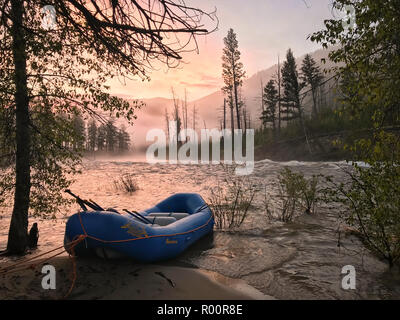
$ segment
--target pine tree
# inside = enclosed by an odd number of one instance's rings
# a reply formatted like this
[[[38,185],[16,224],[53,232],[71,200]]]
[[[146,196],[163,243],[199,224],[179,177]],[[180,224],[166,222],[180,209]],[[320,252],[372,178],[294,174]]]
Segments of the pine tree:
[[[293,53],[290,48],[287,53],[287,59],[284,64],[282,70],[282,85],[284,90],[282,107],[283,106],[285,110],[286,116],[283,120],[290,121],[295,119],[299,119],[300,125],[304,133],[310,154],[311,150],[308,139],[303,117],[303,108],[301,105],[300,96],[300,92],[304,85],[299,83],[297,67]]]
[[[100,151],[104,151],[106,146],[106,127],[103,123],[102,125],[98,127],[97,138],[97,150]]]
[[[237,125],[240,130],[240,112],[239,89],[242,85],[245,72],[243,69],[243,65],[240,61],[240,57],[241,53],[238,49],[238,42],[236,36],[232,28],[230,29],[227,36],[224,39],[225,48],[223,50],[223,54],[222,58],[223,62],[222,66],[223,68],[223,78],[225,86],[222,89],[224,93],[228,95],[228,102],[231,109],[236,108]],[[233,121],[232,123],[232,130],[233,128]]]
[[[317,98],[318,88],[323,79],[322,73],[319,67],[311,56],[311,55],[307,54],[304,59],[302,63],[301,72],[302,70],[301,79],[303,82],[303,86],[310,86],[312,95],[313,102],[312,117],[316,117],[318,113]]]
[[[122,125],[119,129],[117,135],[118,151],[119,153],[123,153],[129,150],[130,144],[130,137],[124,125]]]
[[[298,78],[298,74],[296,62],[293,53],[290,48],[287,52],[287,59],[284,63],[282,69],[282,85],[284,90],[282,100],[282,110],[283,116],[281,119],[288,122],[295,119],[299,119],[302,123],[302,109],[300,101],[300,92],[302,87],[299,83]]]
[[[105,127],[106,129],[106,134],[105,138],[106,146],[106,150],[111,153],[115,151],[116,147],[117,139],[117,129],[114,124],[115,120],[113,119],[109,119]]]
[[[72,123],[73,123],[73,127],[74,135],[73,133],[74,139],[74,141],[72,147],[75,150],[83,150],[86,139],[86,129],[85,122],[81,116],[79,115],[74,115]]]
[[[87,135],[87,147],[88,151],[94,152],[96,150],[98,129],[96,124],[95,120],[92,119],[88,124]]]
[[[264,110],[260,119],[261,119],[264,126],[271,124],[274,132],[274,138],[276,135],[276,125],[277,111],[278,95],[278,91],[276,88],[274,80],[270,80],[264,88],[263,98],[264,106]]]

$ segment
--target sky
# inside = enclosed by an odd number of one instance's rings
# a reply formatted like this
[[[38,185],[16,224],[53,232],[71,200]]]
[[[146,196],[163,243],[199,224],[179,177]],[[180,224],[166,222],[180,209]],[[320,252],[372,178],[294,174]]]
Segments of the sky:
[[[288,48],[292,48],[296,57],[319,49],[320,45],[307,40],[307,36],[316,31],[323,29],[325,19],[333,18],[330,5],[331,0],[186,0],[186,4],[197,7],[207,12],[211,12],[216,8],[216,14],[219,21],[218,30],[206,36],[198,36],[199,53],[193,52],[183,54],[183,62],[179,68],[169,69],[164,66],[159,66],[149,74],[151,81],[143,82],[139,79],[127,80],[125,84],[115,79],[110,82],[112,94],[128,95],[133,98],[142,99],[159,97],[172,98],[171,87],[173,87],[178,96],[182,96],[186,87],[189,101],[195,100],[219,90],[222,86],[222,72],[221,61],[223,46],[223,39],[231,27],[237,35],[241,57],[248,78],[252,75],[277,63],[278,55],[283,59]]]

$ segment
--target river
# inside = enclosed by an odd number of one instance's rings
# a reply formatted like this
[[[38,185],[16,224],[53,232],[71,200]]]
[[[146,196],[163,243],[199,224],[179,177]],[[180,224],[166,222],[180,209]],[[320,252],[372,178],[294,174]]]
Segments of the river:
[[[263,293],[279,299],[400,299],[400,274],[397,268],[390,270],[386,263],[365,249],[356,236],[342,233],[340,248],[338,244],[338,230],[342,226],[338,219],[338,208],[322,204],[314,215],[304,214],[289,223],[268,220],[263,208],[263,196],[261,191],[256,197],[247,218],[241,227],[235,230],[215,231],[213,236],[202,240],[180,256],[169,263],[196,267],[216,272],[227,277],[243,280]],[[71,186],[72,191],[84,198],[91,199],[105,207],[113,207],[120,210],[126,208],[139,211],[150,207],[174,193],[183,192],[195,192],[200,194],[207,200],[210,194],[210,186],[214,186],[224,178],[225,172],[219,165],[187,165],[149,164],[145,162],[115,161],[94,161],[84,160],[82,166],[82,174],[75,177],[76,181]],[[343,163],[325,162],[305,163],[297,161],[282,163],[264,160],[256,162],[254,172],[248,177],[256,188],[263,191],[265,185],[272,195],[276,189],[276,178],[279,171],[286,167],[302,172],[307,176],[318,174],[330,175],[339,180],[344,178],[340,166],[347,166]],[[79,209],[75,205],[64,210],[54,220],[30,219],[30,223],[37,221],[40,229],[39,252],[48,250],[62,244],[66,218]],[[126,173],[133,174],[140,189],[131,195],[115,189],[113,181]],[[346,290],[342,289],[342,268],[347,265],[354,266],[356,273],[356,290]],[[0,231],[0,250],[6,247],[10,208],[1,208]]]

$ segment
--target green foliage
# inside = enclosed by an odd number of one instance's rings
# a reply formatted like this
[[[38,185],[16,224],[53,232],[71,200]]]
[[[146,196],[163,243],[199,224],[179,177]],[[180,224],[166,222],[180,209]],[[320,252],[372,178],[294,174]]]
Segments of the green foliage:
[[[278,90],[276,89],[274,80],[270,80],[266,86],[265,85],[263,96],[263,100],[265,107],[266,108],[262,111],[262,115],[260,119],[261,119],[264,126],[268,124],[272,124],[272,126],[275,133],[276,125],[276,118],[278,98]]]
[[[208,201],[214,215],[215,225],[217,229],[226,229],[237,228],[241,226],[245,220],[250,209],[257,191],[252,182],[249,176],[235,176],[235,166],[223,166],[225,176],[223,183],[211,188],[211,192]]]
[[[223,78],[225,86],[224,85],[223,91],[226,93],[231,93],[234,89],[234,87],[238,87],[242,85],[243,79],[245,75],[242,62],[240,62],[240,58],[241,54],[238,48],[238,42],[236,36],[236,34],[233,29],[229,29],[227,36],[224,39],[224,43],[223,56],[222,58],[223,62],[222,66],[223,70]]]
[[[372,129],[379,132],[386,126],[399,125],[399,112],[400,90],[398,90],[400,81],[400,57],[399,52],[400,44],[398,36],[400,32],[400,3],[396,0],[366,0],[360,1],[336,0],[332,3],[335,9],[343,11],[347,5],[352,5],[355,10],[356,24],[349,29],[345,29],[341,20],[325,20],[326,29],[312,35],[311,40],[319,42],[325,47],[340,44],[339,49],[330,52],[330,59],[341,64],[335,69],[342,77],[343,107],[350,116],[357,118],[364,116],[367,111],[373,123]],[[371,132],[371,137],[375,134]]]
[[[388,261],[391,266],[400,259],[400,167],[394,163],[384,162],[374,162],[372,166],[364,167],[354,164],[352,169],[345,169],[348,182],[344,183],[336,183],[331,176],[327,178],[328,186],[325,191],[327,201],[341,204],[343,209],[340,218],[347,224],[355,228],[368,248]]]
[[[268,187],[265,185],[264,206],[266,213],[269,218],[277,218],[283,222],[291,222],[298,212],[304,212],[310,214],[315,212],[316,205],[319,200],[319,193],[318,186],[319,180],[318,176],[313,176],[310,178],[305,178],[303,174],[294,172],[288,168],[284,168],[278,175],[278,208],[274,210],[274,206],[271,202],[271,196],[268,191]]]
[[[301,78],[303,82],[302,87],[310,86],[312,94],[313,102],[313,111],[312,113],[313,117],[316,117],[318,113],[317,100],[317,90],[323,79],[322,73],[319,67],[315,61],[311,56],[312,55],[307,54],[304,59],[302,64],[301,71],[302,71]]]
[[[332,184],[328,192],[330,198],[344,205],[346,211],[342,217],[346,223],[357,228],[369,248],[383,257],[392,265],[399,257],[400,222],[399,215],[400,147],[398,129],[399,122],[400,78],[400,2],[396,0],[334,0],[333,8],[343,12],[348,5],[354,6],[356,22],[352,27],[346,28],[342,20],[325,20],[325,29],[312,35],[311,40],[321,43],[325,47],[338,44],[339,48],[330,53],[330,59],[340,65],[335,69],[341,77],[342,107],[338,112],[343,115],[369,125],[369,130],[363,135],[355,138],[353,143],[346,145],[346,149],[351,151],[356,159],[363,161],[368,165],[366,169],[353,163],[353,169],[345,171],[349,184],[339,184],[329,180]]]
[[[231,109],[231,116],[233,113],[233,109],[236,109],[237,123],[239,129],[240,127],[240,109],[242,102],[239,96],[239,89],[242,85],[245,74],[243,63],[240,61],[241,53],[240,53],[236,34],[233,29],[229,29],[227,36],[224,39],[224,46],[222,60],[222,71],[223,69],[222,75],[224,83],[222,90],[228,97],[227,101],[229,106]],[[233,122],[233,115],[231,121]],[[234,125],[232,122],[232,128]]]
[[[281,119],[285,121],[289,121],[298,118],[302,118],[302,109],[300,101],[300,92],[302,88],[302,84],[299,83],[299,77],[296,62],[293,53],[290,48],[287,52],[286,60],[283,65],[282,70],[282,85],[284,90],[282,100]]]
[[[68,187],[72,181],[70,176],[80,172],[79,168],[82,151],[82,138],[79,133],[75,129],[75,121],[61,114],[54,114],[49,107],[42,105],[36,105],[31,110],[31,133],[32,139],[36,142],[32,145],[31,156],[31,199],[30,204],[31,214],[35,216],[48,217],[52,217],[65,205],[72,202],[63,198],[62,191]],[[13,165],[15,150],[15,142],[11,140],[8,149],[11,155],[2,159],[8,159],[7,162],[3,162],[3,168],[0,172],[0,202],[6,205],[10,205],[13,198],[15,181],[15,168]],[[6,125],[0,126],[0,136],[5,135],[9,131],[15,136],[15,120],[11,117]]]

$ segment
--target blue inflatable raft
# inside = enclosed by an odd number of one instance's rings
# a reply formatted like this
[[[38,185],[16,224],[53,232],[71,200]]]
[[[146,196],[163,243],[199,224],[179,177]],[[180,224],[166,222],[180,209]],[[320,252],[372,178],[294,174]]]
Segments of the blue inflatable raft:
[[[130,257],[143,262],[151,262],[173,258],[180,254],[192,244],[213,230],[214,221],[212,212],[201,196],[197,194],[183,193],[185,194],[176,194],[159,203],[155,206],[140,213],[130,213],[130,215],[124,215],[111,211],[87,211],[79,212],[69,217],[66,226],[64,245],[67,250],[71,249],[69,243],[81,235],[86,236],[84,240],[74,247],[74,253],[79,256],[95,253],[100,256],[108,258],[123,257]]]

